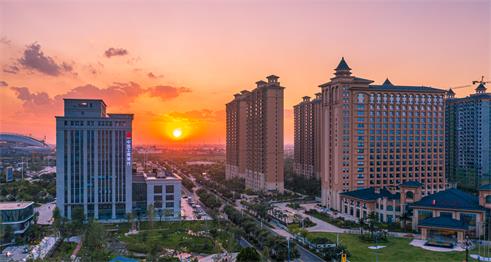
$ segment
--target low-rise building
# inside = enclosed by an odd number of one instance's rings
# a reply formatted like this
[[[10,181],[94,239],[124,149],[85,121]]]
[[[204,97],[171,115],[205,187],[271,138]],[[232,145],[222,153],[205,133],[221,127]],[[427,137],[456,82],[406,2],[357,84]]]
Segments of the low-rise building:
[[[15,234],[22,234],[28,229],[32,222],[34,215],[34,202],[0,202],[0,224],[2,227],[11,226]]]
[[[491,209],[491,183],[480,187],[478,196],[453,188],[424,196],[422,192],[424,185],[416,181],[408,181],[399,185],[398,193],[386,188],[379,189],[375,188],[369,188],[340,193],[341,203],[341,213],[356,219],[367,219],[370,213],[374,213],[380,222],[388,223],[399,222],[405,218],[413,216],[410,220],[413,230],[419,231],[423,240],[427,240],[440,245],[462,243],[466,237],[477,238],[484,234],[486,218]]]
[[[341,213],[346,214],[358,219],[366,219],[370,213],[375,213],[380,221],[390,223],[395,222],[399,217],[401,213],[400,210],[400,194],[398,193],[392,192],[385,188],[380,189],[378,188],[367,188],[358,190],[341,193],[340,195],[342,203],[342,209]]]
[[[133,208],[136,214],[146,216],[149,205],[153,205],[155,211],[154,214],[155,218],[166,218],[163,220],[179,220],[181,212],[181,178],[177,175],[167,171],[159,170],[159,171],[148,173],[137,173],[133,178]]]
[[[463,242],[467,234],[470,237],[476,237],[483,234],[486,211],[485,202],[480,204],[479,197],[453,188],[430,195],[424,197],[410,205],[412,212],[412,228],[420,231],[423,239],[439,239],[439,241],[456,242]]]

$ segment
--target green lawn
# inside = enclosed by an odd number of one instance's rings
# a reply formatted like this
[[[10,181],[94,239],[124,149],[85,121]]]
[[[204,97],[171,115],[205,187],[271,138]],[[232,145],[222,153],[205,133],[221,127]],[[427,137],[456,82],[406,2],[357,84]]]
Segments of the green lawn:
[[[358,235],[344,234],[339,234],[339,239],[340,243],[346,246],[351,254],[349,260],[353,262],[364,261],[376,261],[376,253],[378,253],[378,261],[383,262],[402,261],[406,262],[441,261],[449,262],[454,261],[463,261],[465,258],[465,252],[433,252],[409,245],[412,239],[398,238],[389,238],[389,242],[379,244],[387,247],[377,250],[368,249],[368,246],[372,246],[373,244],[364,242],[358,239]],[[311,238],[315,236],[323,236],[328,238],[334,242],[336,242],[336,233],[328,233],[320,232],[318,233],[309,233],[307,237]]]
[[[185,221],[183,222],[169,222],[155,223],[154,228],[150,230],[147,224],[142,225],[142,230],[139,234],[129,236],[119,235],[120,240],[126,244],[127,248],[130,252],[143,253],[148,254],[153,250],[162,251],[165,249],[170,249],[193,253],[203,253],[208,254],[220,252],[222,247],[226,249],[230,252],[236,252],[239,248],[234,238],[233,232],[228,226],[223,224],[219,225],[213,221]],[[128,227],[122,227],[121,231],[125,230]]]

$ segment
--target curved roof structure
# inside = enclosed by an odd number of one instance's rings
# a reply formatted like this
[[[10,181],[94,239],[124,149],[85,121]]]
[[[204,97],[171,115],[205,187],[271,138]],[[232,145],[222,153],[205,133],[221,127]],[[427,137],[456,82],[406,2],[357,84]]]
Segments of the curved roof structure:
[[[49,147],[44,141],[36,139],[32,137],[24,135],[11,133],[0,133],[0,141],[12,142],[17,143],[22,143],[26,144],[30,146],[42,148],[49,148]]]

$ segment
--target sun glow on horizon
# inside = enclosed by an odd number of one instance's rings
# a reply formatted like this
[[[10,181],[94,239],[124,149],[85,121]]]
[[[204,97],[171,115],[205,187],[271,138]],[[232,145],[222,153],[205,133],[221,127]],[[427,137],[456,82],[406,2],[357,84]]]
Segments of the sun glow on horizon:
[[[177,139],[181,138],[182,134],[183,134],[181,129],[179,128],[177,128],[173,130],[172,135],[175,139]]]

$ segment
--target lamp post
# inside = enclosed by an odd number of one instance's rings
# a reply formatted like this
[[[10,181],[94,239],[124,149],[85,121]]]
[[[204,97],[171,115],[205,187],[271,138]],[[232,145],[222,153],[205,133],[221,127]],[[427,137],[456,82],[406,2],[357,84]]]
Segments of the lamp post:
[[[469,252],[470,242],[469,237],[470,236],[466,235],[464,245],[465,245],[465,249],[466,253],[465,262],[468,262]]]
[[[287,242],[288,256],[288,262],[290,262],[290,237],[287,238]]]

